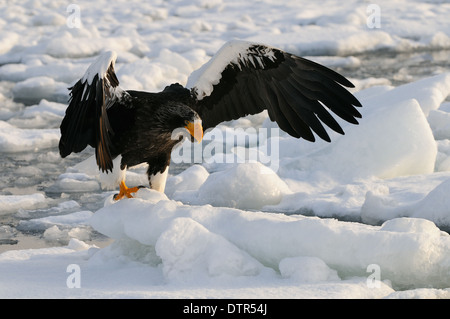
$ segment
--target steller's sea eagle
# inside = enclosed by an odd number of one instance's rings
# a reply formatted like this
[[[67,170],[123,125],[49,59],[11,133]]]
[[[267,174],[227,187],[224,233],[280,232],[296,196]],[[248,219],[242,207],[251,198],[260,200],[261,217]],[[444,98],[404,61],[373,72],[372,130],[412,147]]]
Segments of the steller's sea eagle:
[[[177,83],[166,87],[162,92],[154,93],[121,89],[114,70],[116,56],[115,52],[106,52],[100,55],[87,70],[83,77],[71,87],[69,104],[60,127],[61,135],[59,145],[60,155],[64,158],[72,152],[80,152],[89,145],[95,148],[97,166],[105,173],[113,170],[113,159],[121,155],[120,170],[143,163],[148,163],[148,176],[150,188],[164,192],[171,151],[183,138],[172,140],[172,132],[183,127],[190,133],[192,141],[202,139],[203,131],[220,123],[267,110],[269,117],[283,130],[294,137],[315,141],[313,132],[325,141],[331,141],[322,123],[339,133],[344,134],[342,128],[330,114],[329,110],[350,123],[358,124],[357,119],[362,116],[355,107],[361,107],[360,102],[344,87],[354,87],[352,83],[333,70],[311,61],[269,46],[243,41],[229,41],[206,64],[191,74],[185,87]],[[120,192],[115,198],[131,197],[138,188],[127,188],[123,179],[120,183]]]

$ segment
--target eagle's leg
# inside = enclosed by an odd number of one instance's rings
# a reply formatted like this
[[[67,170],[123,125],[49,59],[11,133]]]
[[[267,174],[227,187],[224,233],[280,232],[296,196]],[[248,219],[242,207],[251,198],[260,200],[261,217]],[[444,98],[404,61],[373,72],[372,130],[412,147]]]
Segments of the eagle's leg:
[[[150,166],[148,172],[147,171],[149,183],[151,189],[164,193],[167,179],[168,175],[169,166],[168,164],[160,170],[152,170]]]
[[[129,198],[133,198],[133,196],[132,194],[137,192],[141,187],[135,187],[129,188],[125,185],[125,181],[123,179],[120,183],[120,189],[119,193],[114,195],[114,200],[118,201],[119,200],[123,199],[125,197]]]

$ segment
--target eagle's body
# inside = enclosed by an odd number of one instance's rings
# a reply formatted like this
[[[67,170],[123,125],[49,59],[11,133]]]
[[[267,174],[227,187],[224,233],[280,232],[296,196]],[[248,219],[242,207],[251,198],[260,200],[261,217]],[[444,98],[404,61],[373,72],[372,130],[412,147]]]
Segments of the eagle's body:
[[[180,130],[190,133],[192,140],[201,140],[204,130],[223,122],[267,110],[271,120],[276,121],[281,129],[295,137],[315,141],[314,132],[324,140],[331,141],[321,122],[343,135],[341,127],[328,112],[327,108],[348,122],[357,124],[356,118],[361,116],[354,106],[362,106],[357,99],[344,88],[353,86],[347,79],[332,70],[313,62],[267,46],[240,41],[231,41],[224,46],[209,62],[190,76],[187,85],[173,84],[158,93],[122,90],[114,71],[115,53],[107,52],[102,55],[89,67],[84,76],[71,89],[71,100],[61,126],[60,154],[64,158],[72,152],[81,152],[88,144],[95,148],[97,163],[101,171],[113,171],[113,158],[122,155],[120,170],[143,163],[149,163],[148,174],[150,187],[163,191],[172,149],[183,139],[183,135],[173,133]],[[120,198],[127,189],[122,181]],[[157,178],[158,185],[153,185]]]
[[[121,169],[134,166],[145,162],[149,164],[149,174],[153,174],[162,173],[170,163],[170,154],[174,146],[180,142],[180,139],[173,139],[173,130],[184,125],[183,121],[169,126],[167,125],[170,120],[167,115],[167,111],[185,112],[189,118],[193,116],[193,111],[188,105],[193,104],[189,91],[180,85],[173,85],[164,91],[159,93],[150,93],[134,91],[127,91],[128,97],[110,107],[107,112],[111,127],[114,134],[111,139],[112,150],[111,151],[111,158],[122,155],[121,165]]]

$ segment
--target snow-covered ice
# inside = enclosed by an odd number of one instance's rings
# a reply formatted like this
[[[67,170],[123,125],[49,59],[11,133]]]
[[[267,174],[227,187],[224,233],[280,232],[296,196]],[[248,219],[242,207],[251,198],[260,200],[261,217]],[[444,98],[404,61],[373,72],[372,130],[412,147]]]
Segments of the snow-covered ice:
[[[378,1],[375,6],[359,1],[328,1],[312,2],[263,0],[254,2],[216,0],[124,1],[79,1],[69,7],[67,1],[38,0],[0,4],[0,166],[2,170],[0,196],[0,298],[442,298],[450,298],[450,93],[450,4],[439,1]],[[360,124],[356,126],[339,121],[346,134],[342,136],[328,130],[332,143],[297,140],[280,131],[258,142],[258,131],[276,128],[264,113],[221,124],[213,131],[204,133],[202,160],[196,163],[177,163],[171,169],[164,194],[141,188],[135,198],[114,202],[109,184],[120,177],[99,173],[90,149],[62,160],[58,155],[59,124],[65,113],[68,90],[101,52],[117,51],[116,71],[122,88],[157,92],[175,81],[185,85],[191,73],[202,66],[227,41],[233,39],[260,42],[309,58],[344,73],[357,87],[352,90],[362,103]],[[35,236],[35,240],[45,242],[46,248],[13,249],[19,233]],[[126,171],[127,185],[146,185],[145,164]],[[80,288],[68,288],[71,265],[79,266]],[[256,154],[273,162],[241,161],[241,154]],[[380,55],[384,57],[373,68],[369,63]],[[250,138],[234,141],[235,134]],[[178,150],[174,151],[173,160],[180,159]],[[203,150],[216,149],[214,155]]]

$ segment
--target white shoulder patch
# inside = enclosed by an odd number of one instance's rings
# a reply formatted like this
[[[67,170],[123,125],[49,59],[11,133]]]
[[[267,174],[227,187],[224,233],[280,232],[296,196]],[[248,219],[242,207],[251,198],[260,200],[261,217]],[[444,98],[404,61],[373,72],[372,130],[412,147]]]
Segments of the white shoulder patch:
[[[104,78],[111,63],[114,67],[117,56],[116,52],[112,51],[108,51],[101,54],[89,67],[80,81],[84,84],[87,80],[88,85],[91,85],[96,74],[98,74],[99,78]]]
[[[200,68],[192,73],[189,77],[186,86],[189,89],[195,89],[197,95],[197,99],[200,100],[207,96],[211,95],[213,90],[213,86],[219,83],[222,77],[222,73],[228,65],[232,63],[240,67],[240,63],[252,64],[256,68],[264,68],[263,60],[260,55],[263,55],[273,61],[275,58],[272,48],[247,41],[234,40],[228,42],[205,64]],[[251,52],[249,49],[254,46],[258,46],[262,49],[257,52]]]

